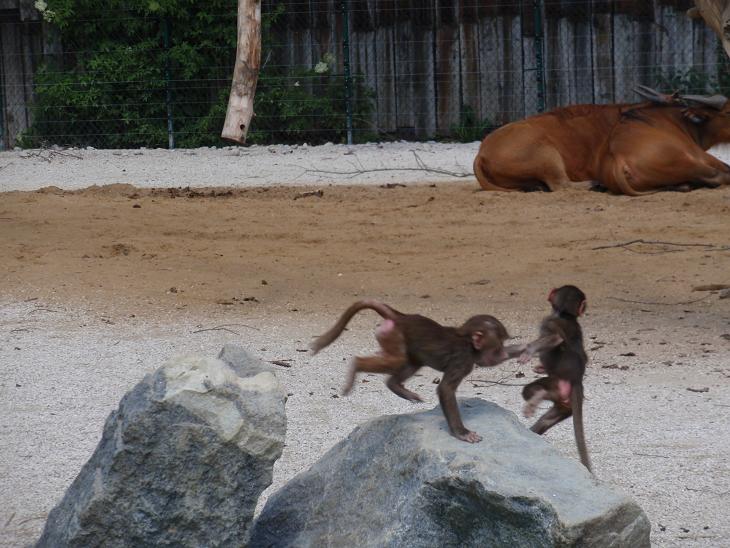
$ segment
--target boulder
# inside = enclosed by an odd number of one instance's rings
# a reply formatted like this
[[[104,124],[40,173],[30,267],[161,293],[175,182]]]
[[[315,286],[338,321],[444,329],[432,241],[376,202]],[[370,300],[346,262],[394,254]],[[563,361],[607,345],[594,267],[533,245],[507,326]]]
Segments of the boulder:
[[[336,547],[340,546],[417,547],[542,547],[563,546],[648,548],[650,523],[638,504],[594,478],[578,461],[560,456],[545,439],[527,430],[512,413],[481,399],[467,399],[459,403],[466,424],[484,437],[480,444],[462,443],[449,435],[439,406],[428,412],[381,417],[363,424],[327,453],[309,469],[301,473],[270,497],[252,530],[251,547]]]
[[[285,394],[268,366],[236,347],[226,345],[217,358],[189,356],[175,358],[153,373],[148,375],[124,397],[106,421],[101,441],[59,504],[51,511],[37,547],[64,547],[217,546],[245,546],[259,495],[271,484],[273,464],[282,453],[286,426],[284,406]]]

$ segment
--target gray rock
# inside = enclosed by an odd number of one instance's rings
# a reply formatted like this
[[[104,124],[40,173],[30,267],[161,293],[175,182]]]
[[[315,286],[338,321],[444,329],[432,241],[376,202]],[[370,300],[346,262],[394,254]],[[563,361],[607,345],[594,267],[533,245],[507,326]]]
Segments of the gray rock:
[[[274,374],[274,369],[271,365],[256,357],[251,356],[243,348],[230,344],[226,344],[217,357],[230,366],[239,377],[248,377],[257,375],[260,373],[269,373]]]
[[[63,547],[222,546],[245,546],[258,497],[271,482],[273,465],[282,453],[286,424],[284,408],[285,394],[268,366],[236,347],[227,345],[217,358],[190,356],[174,358],[155,372],[147,376],[123,398],[117,410],[108,416],[100,443],[57,507],[52,510],[37,546],[59,548]]]
[[[465,423],[483,436],[482,443],[470,445],[448,435],[441,410],[382,417],[359,427],[309,469],[294,478],[268,500],[252,531],[251,547],[338,547],[342,546],[415,547],[540,547],[563,546],[648,548],[650,523],[638,504],[595,479],[578,461],[560,456],[546,440],[526,429],[513,414],[479,398],[460,401]]]

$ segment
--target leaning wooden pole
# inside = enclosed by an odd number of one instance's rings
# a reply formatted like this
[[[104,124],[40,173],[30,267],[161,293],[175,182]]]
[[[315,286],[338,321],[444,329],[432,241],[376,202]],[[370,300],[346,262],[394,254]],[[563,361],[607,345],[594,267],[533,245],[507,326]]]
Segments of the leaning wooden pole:
[[[687,11],[687,15],[692,18],[702,18],[705,22],[716,34],[721,41],[726,54],[730,57],[730,0],[694,0],[696,6]]]
[[[245,143],[246,138],[254,112],[254,100],[260,65],[261,49],[261,0],[238,0],[237,41],[237,49],[231,88],[226,116],[221,137],[241,144]]]

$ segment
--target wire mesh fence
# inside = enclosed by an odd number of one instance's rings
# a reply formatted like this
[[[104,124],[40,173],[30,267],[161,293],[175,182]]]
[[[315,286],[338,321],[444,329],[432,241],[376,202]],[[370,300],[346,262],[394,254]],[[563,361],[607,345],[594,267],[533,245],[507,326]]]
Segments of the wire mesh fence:
[[[575,103],[631,102],[637,99],[631,89],[637,84],[695,93],[724,92],[730,85],[728,64],[715,36],[702,22],[685,16],[690,0],[493,0],[263,0],[262,64],[249,143],[313,143],[391,139],[430,139],[479,140],[493,128],[544,110]],[[220,140],[236,46],[236,0],[216,0],[200,3],[161,0],[94,2],[90,0],[38,0],[33,7],[19,0],[17,10],[0,10],[0,146],[74,145],[104,148],[212,146],[226,144]]]

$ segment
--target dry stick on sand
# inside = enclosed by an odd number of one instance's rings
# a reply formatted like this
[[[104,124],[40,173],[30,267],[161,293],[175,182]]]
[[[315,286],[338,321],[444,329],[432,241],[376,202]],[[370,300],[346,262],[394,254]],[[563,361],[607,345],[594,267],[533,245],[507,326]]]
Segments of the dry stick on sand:
[[[680,243],[664,241],[652,240],[636,239],[630,241],[614,244],[595,247],[591,248],[593,250],[597,250],[613,248],[623,248],[638,243],[650,245],[665,245],[685,247],[702,247],[717,248],[716,244],[690,243]],[[726,246],[720,249],[728,249]]]
[[[196,330],[191,333],[198,333],[210,331],[225,331],[237,335],[241,334],[228,328],[234,326],[239,326],[244,327],[258,331],[260,329],[244,324],[237,323],[235,324],[224,324],[217,326],[209,328],[204,328]]]
[[[32,310],[28,313],[43,312],[45,312],[54,313],[58,311],[48,308],[40,307]]]
[[[48,149],[42,148],[36,151],[28,152],[26,158],[39,158],[45,161],[50,163],[52,159],[56,156],[69,157],[81,160],[83,159],[80,155],[69,152],[62,150]]]
[[[689,301],[679,302],[675,302],[667,303],[659,302],[641,301],[624,299],[616,297],[609,297],[609,299],[627,303],[647,305],[675,306],[678,305],[686,305],[696,303],[704,300],[708,298],[708,295],[699,299]]]
[[[426,163],[421,159],[415,151],[413,151],[416,161],[417,167],[404,167],[392,168],[386,167],[365,169],[365,168],[348,171],[327,170],[315,169],[305,169],[304,174],[313,173],[332,175],[339,175],[346,176],[351,178],[368,173],[399,171],[411,171],[428,172],[460,178],[473,177],[473,173],[469,172],[458,172],[446,170],[439,168],[434,168],[428,167]]]
[[[706,285],[701,285],[693,287],[691,291],[699,291],[697,292],[706,291],[717,291],[726,289],[730,289],[730,284],[708,284]]]
[[[521,387],[525,385],[524,384],[505,383],[507,382],[503,382],[513,377],[514,373],[513,372],[497,380],[470,379],[468,380],[472,385],[472,386],[480,388],[485,387],[489,387],[495,385],[510,386]],[[485,384],[475,384],[477,383],[487,383]]]
[[[292,364],[287,362],[292,361],[288,359],[283,359],[281,360],[270,360],[269,363],[279,366],[287,368],[291,368]]]
[[[320,190],[313,191],[309,191],[303,192],[298,194],[293,197],[293,200],[310,197],[323,197],[324,193],[323,190],[319,189]]]

